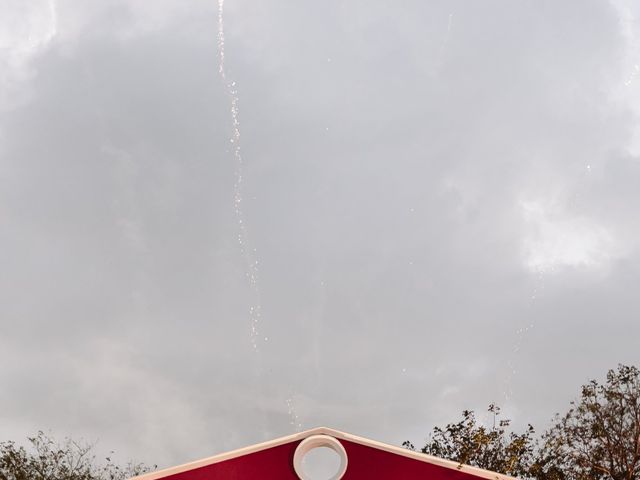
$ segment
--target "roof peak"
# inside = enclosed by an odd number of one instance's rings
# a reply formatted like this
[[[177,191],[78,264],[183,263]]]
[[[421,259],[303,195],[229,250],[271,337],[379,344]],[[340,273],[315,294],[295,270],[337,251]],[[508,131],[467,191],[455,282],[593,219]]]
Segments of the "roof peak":
[[[460,474],[465,478],[476,478],[496,480],[517,480],[512,477],[425,454],[358,436],[325,426],[320,426],[292,434],[192,462],[139,476],[130,480],[156,480],[163,479],[180,474],[180,480],[188,480],[190,476],[186,472],[220,464],[233,460],[237,463],[243,458],[247,458],[261,452],[287,446],[287,454],[277,461],[287,463],[286,467],[290,470],[293,465],[293,456],[298,445],[306,439],[322,435],[331,437],[347,447],[345,454],[351,459],[353,453],[356,449],[362,454],[364,446],[371,453],[380,452],[414,460],[429,465],[455,471],[451,472],[452,478],[458,479]],[[349,468],[354,469],[358,468],[356,462],[349,462]],[[384,457],[390,461],[396,461],[390,455]],[[211,479],[225,478],[213,475]],[[245,478],[238,475],[232,478]],[[328,446],[334,448],[330,445],[315,445],[319,446]]]

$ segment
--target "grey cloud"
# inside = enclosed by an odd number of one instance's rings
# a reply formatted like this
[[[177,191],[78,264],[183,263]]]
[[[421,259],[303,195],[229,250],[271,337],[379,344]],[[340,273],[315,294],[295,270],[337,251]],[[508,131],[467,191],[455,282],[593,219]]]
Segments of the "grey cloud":
[[[100,439],[103,446],[164,466],[321,424],[397,443],[409,437],[418,441],[432,425],[453,420],[460,410],[499,402],[518,425],[532,421],[542,428],[554,412],[564,408],[580,383],[621,362],[638,363],[635,285],[638,277],[637,158],[630,146],[637,129],[637,107],[618,99],[636,84],[625,85],[634,53],[618,9],[606,2],[411,2],[390,6],[388,2],[271,2],[259,5],[226,0],[225,21],[227,71],[238,87],[244,168],[243,205],[250,247],[258,252],[262,313],[258,352],[252,350],[249,309],[254,301],[240,248],[233,199],[236,167],[230,147],[230,104],[218,72],[216,2],[195,1],[179,7],[169,2],[100,2],[80,8],[78,2],[57,2],[57,34],[28,61],[34,75],[11,86],[30,94],[0,114],[0,325],[1,437],[19,438],[40,428]]]

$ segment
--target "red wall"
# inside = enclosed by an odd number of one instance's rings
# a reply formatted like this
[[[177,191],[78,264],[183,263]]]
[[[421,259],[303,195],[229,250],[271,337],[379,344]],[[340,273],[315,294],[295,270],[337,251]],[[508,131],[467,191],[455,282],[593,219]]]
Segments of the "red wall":
[[[347,453],[348,459],[348,468],[342,480],[373,480],[377,479],[398,480],[468,480],[479,478],[474,475],[420,461],[381,450],[344,440],[340,440]],[[168,480],[299,480],[293,469],[293,457],[296,447],[301,442],[297,441],[243,456],[231,459],[185,472],[163,477]]]

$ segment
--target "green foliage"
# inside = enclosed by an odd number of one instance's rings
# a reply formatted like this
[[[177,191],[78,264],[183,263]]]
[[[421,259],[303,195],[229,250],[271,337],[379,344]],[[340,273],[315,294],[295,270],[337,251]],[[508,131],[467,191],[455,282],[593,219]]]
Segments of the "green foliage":
[[[535,432],[531,425],[522,433],[509,432],[509,420],[498,420],[500,409],[493,404],[488,409],[493,415],[493,426],[488,427],[478,423],[473,411],[464,411],[460,422],[434,428],[427,444],[420,450],[425,453],[524,479],[547,480],[640,480],[640,372],[636,367],[620,365],[617,369],[608,371],[605,384],[601,384],[594,380],[582,386],[580,398],[571,404],[569,411],[563,416],[556,415],[552,427],[539,439],[535,438]],[[414,444],[407,441],[402,445],[415,451]]]
[[[123,468],[114,464],[110,458],[105,458],[105,463],[98,465],[91,445],[80,444],[68,438],[61,444],[57,443],[41,431],[36,436],[29,438],[30,449],[16,445],[14,441],[0,442],[0,480],[123,480],[145,472],[149,470],[141,464],[129,464]]]
[[[549,480],[640,480],[640,372],[636,367],[620,365],[617,370],[609,370],[605,384],[600,384],[594,380],[583,386],[579,400],[572,403],[568,412],[562,417],[556,417],[555,424],[545,435],[539,458],[540,477]]]
[[[487,409],[493,415],[493,426],[489,427],[483,425],[478,422],[473,411],[465,410],[462,414],[462,420],[457,423],[452,423],[443,428],[435,427],[428,442],[420,451],[423,453],[452,460],[462,464],[467,464],[514,476],[524,477],[528,474],[533,458],[535,446],[533,426],[529,425],[526,431],[521,434],[507,431],[511,421],[505,419],[499,420],[500,408],[493,404]],[[404,442],[404,446],[410,448],[414,446],[409,442]]]

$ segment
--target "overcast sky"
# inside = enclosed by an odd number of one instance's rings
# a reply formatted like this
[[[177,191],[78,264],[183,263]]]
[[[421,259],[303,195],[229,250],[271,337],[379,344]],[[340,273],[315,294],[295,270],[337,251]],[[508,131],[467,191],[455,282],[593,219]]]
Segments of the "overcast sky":
[[[631,0],[336,1],[226,0],[220,26],[216,0],[0,0],[0,440],[21,440],[39,429],[94,440],[123,456],[167,466],[321,425],[396,444],[410,438],[418,446],[433,426],[456,420],[463,408],[481,409],[496,401],[519,426],[530,421],[542,430],[555,412],[565,410],[581,384],[620,363],[640,364],[640,124],[640,4]],[[234,103],[241,136],[234,143]],[[225,82],[218,71],[223,47]]]

